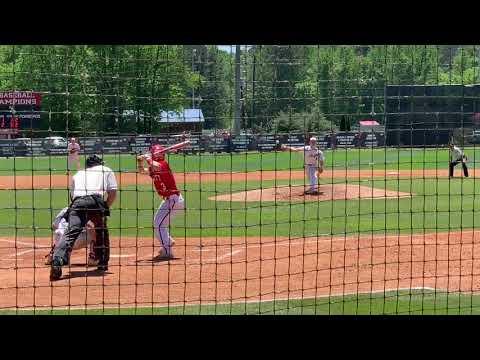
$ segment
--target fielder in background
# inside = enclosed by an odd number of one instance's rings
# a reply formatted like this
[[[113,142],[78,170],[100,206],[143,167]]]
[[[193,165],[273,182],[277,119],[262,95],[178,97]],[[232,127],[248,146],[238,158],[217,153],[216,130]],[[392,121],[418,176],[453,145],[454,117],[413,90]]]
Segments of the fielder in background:
[[[287,150],[297,152],[303,152],[304,155],[305,171],[309,180],[310,188],[304,192],[308,195],[319,195],[318,186],[318,174],[323,173],[324,161],[324,155],[322,151],[318,148],[317,144],[317,140],[314,136],[309,139],[309,145],[300,147],[291,147],[286,145],[282,145],[281,148],[283,150]]]
[[[461,163],[462,165],[464,176],[467,177],[469,176],[468,171],[467,165],[466,164],[468,159],[467,158],[463,151],[458,147],[451,143],[449,144],[450,152],[449,174],[449,177],[454,177],[454,168],[457,164]]]
[[[72,137],[67,147],[68,152],[67,175],[70,171],[75,170],[80,170],[80,159],[79,152],[81,149],[79,144],[77,143],[76,138]]]
[[[184,200],[176,185],[175,179],[168,163],[165,159],[165,153],[175,151],[187,145],[190,141],[186,141],[166,148],[160,145],[152,145],[150,148],[150,153],[138,156],[137,161],[138,172],[142,174],[148,174],[152,179],[157,193],[163,200],[154,217],[154,230],[155,236],[160,242],[161,247],[158,255],[153,258],[153,261],[169,260],[175,258],[172,249],[174,241],[171,237],[169,231],[169,226],[172,219],[179,211],[184,209]],[[149,166],[144,168],[144,162]]]
[[[90,220],[82,231],[74,245],[73,250],[76,250],[88,248],[89,250],[87,265],[90,266],[98,266],[98,261],[95,257],[94,246],[95,244],[96,234],[94,225]],[[61,243],[65,241],[64,234],[68,227],[68,223],[65,217],[68,207],[64,207],[56,216],[52,224],[52,228],[54,237],[54,241],[50,253],[45,256],[45,265],[51,265],[55,247],[60,246]]]
[[[96,155],[91,155],[86,160],[86,169],[78,172],[72,177],[70,185],[70,196],[72,201],[65,215],[64,216],[68,223],[68,227],[64,234],[64,241],[59,243],[54,250],[50,273],[50,280],[52,281],[60,279],[62,275],[62,266],[68,265],[70,261],[70,255],[76,241],[89,220],[94,224],[96,233],[95,256],[98,261],[97,269],[101,271],[107,271],[110,254],[109,235],[107,225],[107,218],[110,214],[110,208],[116,198],[117,192],[117,184],[115,176],[111,169],[103,165],[103,160]]]

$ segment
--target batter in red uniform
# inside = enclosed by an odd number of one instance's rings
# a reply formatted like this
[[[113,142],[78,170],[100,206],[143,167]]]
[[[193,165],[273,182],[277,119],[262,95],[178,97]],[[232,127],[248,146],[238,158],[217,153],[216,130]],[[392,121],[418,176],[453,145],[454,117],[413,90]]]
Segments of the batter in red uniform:
[[[155,237],[160,241],[161,247],[159,255],[154,258],[154,260],[167,260],[173,258],[172,246],[174,242],[169,233],[168,228],[172,219],[179,211],[184,209],[184,200],[176,185],[175,179],[168,163],[165,159],[165,149],[160,145],[151,145],[149,154],[137,156],[138,172],[149,175],[152,179],[157,193],[164,199],[154,217],[154,229]],[[148,167],[144,167],[144,161],[146,161]]]

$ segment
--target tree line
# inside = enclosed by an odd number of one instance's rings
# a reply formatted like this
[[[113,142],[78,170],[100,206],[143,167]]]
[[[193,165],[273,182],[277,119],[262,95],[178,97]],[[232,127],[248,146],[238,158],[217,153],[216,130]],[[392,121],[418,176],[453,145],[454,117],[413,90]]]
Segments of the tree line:
[[[211,45],[10,45],[0,47],[0,91],[29,90],[43,93],[41,128],[56,131],[73,131],[135,133],[161,133],[158,117],[161,111],[173,111],[185,108],[201,108],[204,115],[206,128],[231,128],[235,110],[235,55]],[[366,117],[382,121],[384,86],[388,84],[472,84],[478,81],[479,66],[477,46],[393,46],[340,46],[254,45],[242,48],[240,65],[242,81],[242,127],[254,131],[328,130],[339,128],[341,121],[351,123]]]

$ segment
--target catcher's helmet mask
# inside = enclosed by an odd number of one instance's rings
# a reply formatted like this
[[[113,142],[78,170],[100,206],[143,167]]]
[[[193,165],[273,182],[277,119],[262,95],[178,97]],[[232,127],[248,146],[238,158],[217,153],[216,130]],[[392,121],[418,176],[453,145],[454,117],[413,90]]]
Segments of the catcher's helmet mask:
[[[94,154],[87,157],[85,165],[87,169],[88,168],[104,164],[103,160],[98,155]]]

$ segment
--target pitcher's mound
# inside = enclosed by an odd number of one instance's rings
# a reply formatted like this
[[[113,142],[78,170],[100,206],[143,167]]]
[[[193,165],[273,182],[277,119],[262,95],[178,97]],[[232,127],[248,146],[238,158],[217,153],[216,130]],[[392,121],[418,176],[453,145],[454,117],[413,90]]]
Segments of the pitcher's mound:
[[[273,201],[288,201],[292,202],[315,201],[322,201],[346,199],[391,198],[399,198],[410,197],[411,193],[400,192],[357,185],[339,184],[328,184],[319,186],[319,195],[307,195],[303,193],[308,188],[303,186],[282,186],[274,188],[260,189],[221,195],[210,197],[209,200],[223,201],[248,202]]]

